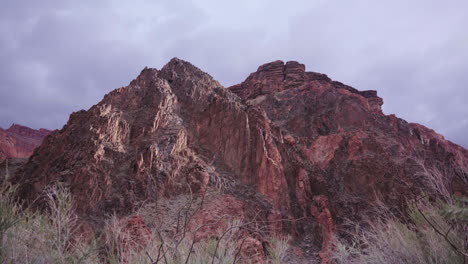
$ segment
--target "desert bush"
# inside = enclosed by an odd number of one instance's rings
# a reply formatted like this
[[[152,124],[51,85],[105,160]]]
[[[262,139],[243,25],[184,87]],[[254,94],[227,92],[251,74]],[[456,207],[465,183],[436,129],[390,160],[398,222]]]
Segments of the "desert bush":
[[[368,222],[368,227],[357,232],[350,233],[351,239],[347,241],[339,241],[336,245],[334,258],[337,263],[412,263],[416,264],[437,263],[463,263],[467,255],[464,243],[466,236],[464,224],[447,218],[442,209],[448,205],[439,203],[433,204],[423,201],[419,201],[409,206],[408,213],[409,219],[404,221],[388,213],[376,220]]]
[[[288,236],[277,236],[270,238],[269,243],[270,241],[270,246],[268,247],[268,251],[269,259],[272,264],[279,264],[284,263],[284,260],[286,256],[287,250],[289,249],[289,245],[290,237]]]
[[[15,202],[13,196],[15,188],[10,185],[5,184],[0,187],[0,262],[4,264],[5,257],[5,253],[6,249],[4,244],[2,242],[4,239],[5,233],[12,227],[20,221],[19,208]]]
[[[13,200],[14,194],[12,191],[2,192],[0,198],[2,221],[4,215],[7,215],[5,223],[9,223],[2,229],[3,235],[1,242],[2,263],[97,263],[98,257],[95,242],[86,243],[73,231],[76,224],[76,217],[73,212],[73,204],[69,191],[63,187],[55,186],[49,188],[45,194],[49,210],[46,214],[27,209],[19,210],[20,206]]]
[[[461,198],[456,198],[453,203],[446,205],[443,210],[443,215],[447,218],[455,221],[468,222],[468,198],[459,197]]]
[[[137,247],[129,246],[128,242],[132,239],[125,230],[126,218],[112,216],[107,220],[101,236],[96,239],[83,239],[77,230],[78,219],[74,212],[74,206],[71,194],[67,188],[59,185],[49,187],[44,195],[47,206],[45,211],[33,210],[21,207],[14,198],[15,187],[3,185],[0,191],[0,263],[106,263],[151,264],[155,263],[182,264],[192,263],[197,264],[214,263],[218,264],[231,263],[250,263],[240,252],[242,245],[242,229],[249,224],[241,219],[222,217],[214,225],[220,225],[226,227],[210,239],[194,240],[195,234],[199,228],[189,230],[188,223],[195,213],[200,210],[203,203],[203,198],[194,199],[190,196],[180,200],[180,207],[172,214],[178,216],[173,223],[167,223],[167,218],[160,219],[165,224],[150,223],[151,229],[151,234],[148,241]],[[267,242],[269,246],[269,263],[282,263],[288,246],[288,238],[273,238]],[[149,218],[160,212],[157,207],[149,205],[136,212]],[[176,233],[168,233],[163,231],[169,226],[173,226],[176,222],[180,222],[180,227]]]
[[[219,264],[236,263],[241,260],[238,247],[238,233],[239,229],[243,224],[239,221],[229,221],[226,229],[221,231],[217,237],[199,241],[194,241],[193,236],[196,230],[180,230],[181,233],[187,232],[186,236],[180,236],[180,234],[164,235],[156,228],[152,228],[152,235],[149,240],[143,248],[132,247],[124,242],[129,240],[128,234],[125,230],[125,219],[119,219],[114,216],[107,222],[105,231],[107,254],[109,263],[130,263],[134,264],[141,263],[157,263],[180,264],[186,263],[195,264],[200,264],[215,263]]]

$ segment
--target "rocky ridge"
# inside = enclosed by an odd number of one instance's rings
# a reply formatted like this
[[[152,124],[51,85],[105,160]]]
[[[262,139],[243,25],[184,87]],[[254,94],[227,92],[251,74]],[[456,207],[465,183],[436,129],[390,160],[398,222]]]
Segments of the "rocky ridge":
[[[333,243],[346,219],[358,220],[370,211],[374,203],[381,200],[390,207],[402,208],[422,191],[437,197],[443,191],[467,196],[468,168],[468,151],[446,140],[439,134],[421,125],[409,123],[392,115],[384,115],[381,110],[382,100],[375,91],[361,91],[332,80],[323,74],[305,71],[305,66],[297,62],[276,61],[261,66],[242,83],[225,89],[210,76],[188,62],[174,58],[160,70],[146,68],[128,86],[117,89],[106,95],[102,101],[88,110],[73,113],[63,129],[53,132],[14,176],[12,182],[20,185],[20,196],[26,200],[40,202],[41,194],[48,185],[59,182],[69,187],[77,203],[77,211],[84,222],[97,230],[106,214],[115,213],[122,216],[132,213],[144,201],[160,201],[190,194],[199,195],[217,189],[218,195],[208,195],[193,218],[193,225],[219,221],[220,215],[241,218],[263,228],[244,232],[243,236],[252,244],[250,249],[261,261],[263,237],[271,233],[291,234],[296,244],[304,249],[317,252],[323,263],[329,263]],[[204,229],[196,237],[208,237],[217,230]]]
[[[13,124],[10,128],[6,129],[0,128],[0,162],[8,158],[27,158],[32,154],[34,149],[40,145],[45,137],[53,131],[42,128],[38,130],[32,129],[28,127],[16,124]]]

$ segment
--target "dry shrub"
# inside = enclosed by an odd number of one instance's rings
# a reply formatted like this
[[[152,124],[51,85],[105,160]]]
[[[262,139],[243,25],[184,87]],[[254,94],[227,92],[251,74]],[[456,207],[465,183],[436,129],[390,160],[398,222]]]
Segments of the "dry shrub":
[[[148,263],[166,263],[170,264],[187,263],[217,263],[221,264],[234,263],[236,258],[240,260],[237,250],[236,238],[237,226],[238,222],[234,221],[228,225],[232,228],[219,235],[218,239],[213,238],[197,242],[193,241],[189,236],[183,238],[162,236],[157,230],[153,229],[152,236],[149,242],[142,248],[129,247],[124,242],[127,238],[128,234],[121,219],[114,217],[108,221],[105,229],[106,243],[108,250],[108,259],[109,263],[127,263],[131,264]]]
[[[73,212],[73,205],[70,193],[65,187],[55,186],[47,189],[45,196],[47,199],[49,207],[49,213],[34,212],[27,209],[20,211],[17,203],[11,198],[15,195],[10,192],[2,192],[0,204],[7,209],[2,212],[8,212],[10,219],[14,219],[8,227],[3,232],[3,236],[1,241],[1,257],[2,263],[97,263],[98,257],[95,242],[85,243],[79,236],[74,234],[74,228],[76,225],[76,217]],[[72,235],[75,242],[71,243]]]
[[[170,264],[189,263],[215,263],[219,264],[230,263],[250,263],[249,259],[242,255],[239,249],[242,248],[243,236],[241,235],[246,224],[241,219],[223,218],[225,228],[211,238],[199,241],[194,241],[194,235],[189,232],[197,232],[197,228],[190,230],[187,223],[197,210],[200,210],[203,199],[195,199],[191,197],[181,199],[180,209],[168,216],[181,216],[172,220],[181,222],[179,232],[173,233],[163,232],[167,225],[150,224],[151,230],[146,242],[137,247],[129,246],[132,239],[131,233],[125,231],[127,219],[114,216],[108,219],[99,239],[81,238],[77,228],[78,224],[78,219],[74,212],[74,206],[71,194],[66,187],[56,185],[48,188],[44,195],[48,210],[41,212],[22,208],[14,198],[15,187],[2,185],[0,191],[0,263],[116,263],[141,264],[166,263]],[[288,238],[273,238],[267,242],[269,246],[269,263],[282,263],[288,246]],[[137,213],[151,217],[161,212],[156,206],[144,206]],[[165,223],[169,218],[161,218]]]
[[[270,243],[268,248],[269,258],[272,264],[279,264],[284,263],[285,258],[289,247],[290,236],[275,236],[269,239]]]
[[[334,257],[336,263],[364,263],[389,263],[393,264],[406,263],[422,264],[437,263],[465,263],[464,258],[468,257],[465,245],[466,233],[466,225],[456,220],[450,220],[444,216],[443,208],[449,205],[440,203],[432,204],[426,201],[418,201],[409,206],[408,213],[409,218],[406,222],[399,219],[387,211],[379,219],[367,222],[369,226],[365,229],[350,233],[351,240],[337,242]]]

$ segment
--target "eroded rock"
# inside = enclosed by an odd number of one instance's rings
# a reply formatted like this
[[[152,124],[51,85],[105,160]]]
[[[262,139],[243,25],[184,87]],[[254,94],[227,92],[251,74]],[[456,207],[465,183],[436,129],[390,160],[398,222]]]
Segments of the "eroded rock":
[[[209,75],[187,62],[175,58],[160,70],[146,68],[128,86],[117,89],[106,95],[102,101],[88,110],[73,113],[64,128],[51,134],[37,150],[24,167],[15,174],[12,182],[20,184],[20,197],[40,206],[41,200],[37,199],[48,185],[61,182],[69,187],[76,201],[78,216],[99,219],[113,212],[122,217],[134,211],[139,203],[184,195],[199,195],[209,190],[217,190],[223,195],[221,200],[207,200],[204,208],[194,219],[197,224],[217,222],[220,214],[236,215],[250,222],[256,222],[263,232],[247,232],[244,237],[251,237],[245,250],[261,257],[259,244],[269,233],[283,233],[292,235],[295,242],[311,236],[320,249],[318,253],[324,263],[329,263],[333,242],[342,223],[347,219],[358,221],[378,199],[390,207],[403,208],[407,201],[424,192],[435,196],[440,195],[440,190],[434,187],[430,172],[443,172],[442,185],[449,193],[457,192],[466,195],[468,178],[468,151],[446,140],[434,131],[417,124],[410,124],[392,115],[386,117],[381,110],[382,100],[375,91],[359,91],[349,86],[333,81],[325,75],[306,71],[304,65],[296,62],[275,61],[261,66],[242,83],[225,89]],[[217,229],[200,230],[199,239],[209,238]]]

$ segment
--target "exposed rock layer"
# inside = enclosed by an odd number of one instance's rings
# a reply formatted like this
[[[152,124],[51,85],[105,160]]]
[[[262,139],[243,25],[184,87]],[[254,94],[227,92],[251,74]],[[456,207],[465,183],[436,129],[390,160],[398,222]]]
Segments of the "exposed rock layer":
[[[392,115],[383,115],[381,108],[383,102],[374,91],[361,91],[332,80],[325,75],[306,71],[304,65],[296,62],[275,61],[261,66],[242,83],[225,89],[210,76],[187,62],[174,58],[160,70],[145,68],[129,86],[117,89],[106,95],[102,101],[88,110],[73,113],[67,125],[47,138],[12,181],[21,184],[20,192],[23,198],[32,201],[39,197],[46,186],[55,182],[61,182],[69,186],[77,202],[79,214],[84,218],[96,218],[114,212],[123,215],[132,211],[139,202],[174,196],[184,193],[200,193],[216,187],[229,195],[230,206],[237,205],[227,212],[252,220],[259,220],[271,230],[292,234],[298,241],[311,237],[321,250],[320,255],[324,263],[328,263],[335,233],[345,218],[358,219],[370,209],[377,199],[392,207],[404,207],[407,201],[422,191],[435,195],[441,192],[466,194],[468,173],[468,151],[446,140],[434,131],[417,124],[411,124]],[[219,209],[224,207],[214,201],[206,201]]]
[[[25,158],[29,157],[32,153],[34,149],[40,145],[44,137],[45,137],[52,132],[46,129],[42,129],[37,130],[27,127],[16,124],[13,124],[11,127],[5,130],[5,129],[0,128],[0,162],[8,158]]]

